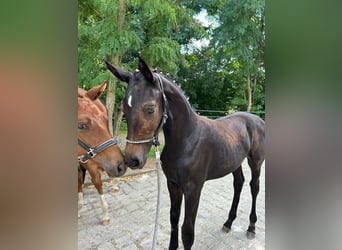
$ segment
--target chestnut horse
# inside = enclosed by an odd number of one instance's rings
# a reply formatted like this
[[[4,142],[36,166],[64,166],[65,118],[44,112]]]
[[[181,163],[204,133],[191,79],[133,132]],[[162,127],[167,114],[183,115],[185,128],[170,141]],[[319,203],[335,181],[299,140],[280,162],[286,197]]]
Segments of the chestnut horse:
[[[182,239],[185,250],[191,249],[194,241],[194,227],[202,188],[205,180],[220,178],[232,172],[234,179],[234,195],[227,221],[223,224],[223,231],[228,232],[231,228],[232,223],[236,216],[237,209],[244,180],[241,164],[246,157],[252,173],[252,178],[250,185],[252,196],[252,206],[250,214],[250,222],[246,233],[249,238],[255,236],[255,224],[257,220],[256,211],[256,200],[259,189],[259,182],[260,170],[265,157],[264,144],[265,140],[264,121],[255,115],[245,112],[238,112],[228,116],[213,120],[197,115],[192,109],[182,91],[167,78],[156,72],[151,71],[145,62],[139,57],[138,71],[132,73],[112,65],[106,62],[108,69],[119,79],[128,83],[123,105],[128,128],[125,161],[131,169],[142,168],[146,162],[147,154],[151,146],[158,143],[158,132],[162,128],[164,133],[165,145],[161,155],[162,166],[167,182],[171,204],[170,214],[171,230],[169,249],[178,249],[178,225],[183,194],[185,202],[185,213],[182,228]]]
[[[125,172],[127,167],[124,163],[124,157],[115,139],[113,139],[108,127],[108,117],[106,108],[99,99],[100,96],[107,86],[105,81],[100,85],[86,91],[78,87],[78,159],[81,166],[78,167],[78,215],[80,218],[80,212],[83,202],[83,198],[82,185],[84,181],[85,173],[85,169],[89,172],[92,182],[95,186],[100,196],[103,213],[102,223],[105,225],[109,223],[110,218],[108,212],[108,205],[104,197],[100,172],[104,170],[111,177],[115,177],[122,176]]]

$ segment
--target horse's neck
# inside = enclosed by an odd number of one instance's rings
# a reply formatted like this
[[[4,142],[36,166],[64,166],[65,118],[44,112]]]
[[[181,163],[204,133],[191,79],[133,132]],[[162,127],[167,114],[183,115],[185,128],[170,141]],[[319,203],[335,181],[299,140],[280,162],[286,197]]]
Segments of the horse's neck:
[[[178,140],[178,138],[186,138],[188,134],[190,134],[193,130],[196,125],[197,116],[184,96],[176,86],[169,84],[165,88],[165,93],[167,97],[169,109],[171,114],[167,120],[164,126],[164,134],[166,142]]]

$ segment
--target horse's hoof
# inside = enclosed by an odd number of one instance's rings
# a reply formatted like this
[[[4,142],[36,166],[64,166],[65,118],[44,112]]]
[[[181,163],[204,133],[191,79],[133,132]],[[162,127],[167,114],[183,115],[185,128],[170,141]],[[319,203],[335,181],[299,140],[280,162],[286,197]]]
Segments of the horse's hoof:
[[[102,225],[108,225],[110,221],[110,219],[106,219],[108,220],[103,220],[102,223]]]
[[[255,237],[255,232],[246,231],[248,232],[246,234],[248,239],[254,239]]]
[[[112,189],[113,192],[116,192],[120,190],[119,186],[114,186]]]
[[[222,230],[223,232],[228,233],[230,232],[231,228],[229,228],[224,225],[223,224]]]

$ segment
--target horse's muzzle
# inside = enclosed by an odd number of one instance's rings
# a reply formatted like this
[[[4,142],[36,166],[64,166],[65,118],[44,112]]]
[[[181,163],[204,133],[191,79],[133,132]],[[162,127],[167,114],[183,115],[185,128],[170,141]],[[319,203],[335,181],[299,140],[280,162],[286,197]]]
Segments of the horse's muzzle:
[[[125,163],[129,168],[134,169],[139,169],[137,168],[141,169],[143,166],[144,165],[142,161],[137,158],[128,158],[130,159],[125,159]]]
[[[125,162],[121,162],[117,167],[117,175],[118,173],[117,177],[124,175],[127,169],[127,166],[123,163]]]
[[[121,162],[114,168],[112,168],[109,172],[108,170],[106,171],[109,176],[112,177],[119,177],[125,174],[126,170],[127,170],[127,166],[122,162]]]

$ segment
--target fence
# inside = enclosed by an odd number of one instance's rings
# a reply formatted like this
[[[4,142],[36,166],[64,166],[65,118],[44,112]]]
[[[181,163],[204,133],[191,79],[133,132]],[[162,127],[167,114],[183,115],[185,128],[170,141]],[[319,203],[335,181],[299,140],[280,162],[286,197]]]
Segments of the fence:
[[[211,119],[214,119],[225,116],[229,114],[229,111],[225,110],[200,110],[194,109],[195,112],[200,115],[205,116]],[[252,113],[258,115],[258,116],[264,120],[265,120],[265,111],[253,111],[249,113]],[[125,124],[125,117],[123,117],[122,120]]]
[[[195,108],[195,112],[200,115],[205,116],[209,118],[214,119],[224,116],[228,115],[230,113],[226,110],[196,110]],[[261,111],[253,112],[253,111],[249,113],[252,113],[258,115],[260,117],[265,120],[265,111]]]

